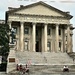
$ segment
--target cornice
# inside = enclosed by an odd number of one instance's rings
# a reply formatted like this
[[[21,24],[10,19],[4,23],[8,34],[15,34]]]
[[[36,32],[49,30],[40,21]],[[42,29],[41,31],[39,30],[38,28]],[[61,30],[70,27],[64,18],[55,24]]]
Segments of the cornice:
[[[67,13],[60,10],[52,6],[45,3],[41,1],[40,1],[36,3],[35,3],[25,6],[20,7],[6,12],[9,14],[10,14],[20,10],[26,9],[31,7],[35,7],[35,6],[40,4],[48,8],[56,11],[56,12],[60,12],[60,13],[65,15],[65,16],[69,18],[67,19],[71,19],[73,16],[69,14],[67,14]]]
[[[45,17],[51,18],[55,18],[59,19],[57,18],[69,19],[68,17],[56,16],[45,15],[41,15],[31,14],[23,14],[13,13],[8,16],[21,16],[22,17],[27,16],[31,16],[36,17],[34,16],[39,17]]]

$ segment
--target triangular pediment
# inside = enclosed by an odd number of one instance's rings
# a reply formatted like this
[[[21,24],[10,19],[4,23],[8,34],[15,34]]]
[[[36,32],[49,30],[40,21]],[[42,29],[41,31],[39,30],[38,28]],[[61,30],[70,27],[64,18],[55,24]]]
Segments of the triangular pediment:
[[[22,14],[26,14],[37,15],[43,15],[56,16],[65,16],[61,14],[62,13],[57,12],[54,10],[48,8],[40,4],[41,5],[36,5],[34,8],[33,6],[25,9],[20,10],[14,13]]]
[[[39,15],[52,16],[56,16],[67,17],[65,16],[69,17],[67,16],[71,17],[72,17],[72,16],[62,11],[51,6],[43,2],[39,2],[25,6],[23,6],[17,9],[11,10],[13,11],[7,11],[9,12],[19,14],[24,14],[35,15]]]

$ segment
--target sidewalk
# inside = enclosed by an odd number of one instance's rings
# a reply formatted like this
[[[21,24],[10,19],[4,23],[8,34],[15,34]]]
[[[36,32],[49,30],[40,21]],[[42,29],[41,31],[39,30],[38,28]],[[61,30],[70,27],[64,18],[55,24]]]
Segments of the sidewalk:
[[[0,75],[7,75],[6,72],[0,72]]]

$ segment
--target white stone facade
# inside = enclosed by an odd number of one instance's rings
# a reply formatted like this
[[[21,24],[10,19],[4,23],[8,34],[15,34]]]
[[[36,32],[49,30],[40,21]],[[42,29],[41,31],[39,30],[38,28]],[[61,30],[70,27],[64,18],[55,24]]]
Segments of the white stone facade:
[[[7,16],[8,14],[7,19],[8,17],[7,22],[9,25],[11,29],[13,27],[15,30],[16,38],[14,40],[16,44],[16,50],[21,51],[27,51],[42,52],[72,52],[72,28],[71,30],[72,25],[70,24],[70,20],[72,17],[71,15],[65,12],[59,10],[51,6],[46,4],[47,3],[39,2],[26,6],[23,6],[19,8],[14,9],[9,11],[7,11]]]

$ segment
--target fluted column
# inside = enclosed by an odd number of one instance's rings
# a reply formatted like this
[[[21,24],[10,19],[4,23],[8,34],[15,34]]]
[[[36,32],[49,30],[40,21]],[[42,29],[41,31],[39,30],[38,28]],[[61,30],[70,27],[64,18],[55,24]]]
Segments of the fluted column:
[[[44,27],[44,41],[45,47],[44,45],[45,51],[46,53],[47,51],[47,24],[45,24]]]
[[[24,22],[21,22],[21,31],[20,36],[21,34],[20,39],[20,43],[21,51],[25,50],[24,49]]]
[[[67,31],[67,52],[70,52],[70,28],[68,24]]]
[[[73,42],[72,37],[73,34],[71,34],[71,41],[70,39],[71,48],[70,52],[73,52],[73,48],[72,50],[73,46]]]
[[[35,46],[36,40],[36,23],[32,23],[33,25],[32,35],[33,43],[32,41],[33,46],[32,44],[33,48],[33,51],[35,51],[36,45]]]
[[[67,44],[66,40],[67,36],[66,38],[66,29],[64,27],[63,35],[64,33],[63,38],[63,52],[66,52],[66,42]]]
[[[57,23],[56,28],[56,47],[55,51],[58,52],[59,50],[59,25]]]

